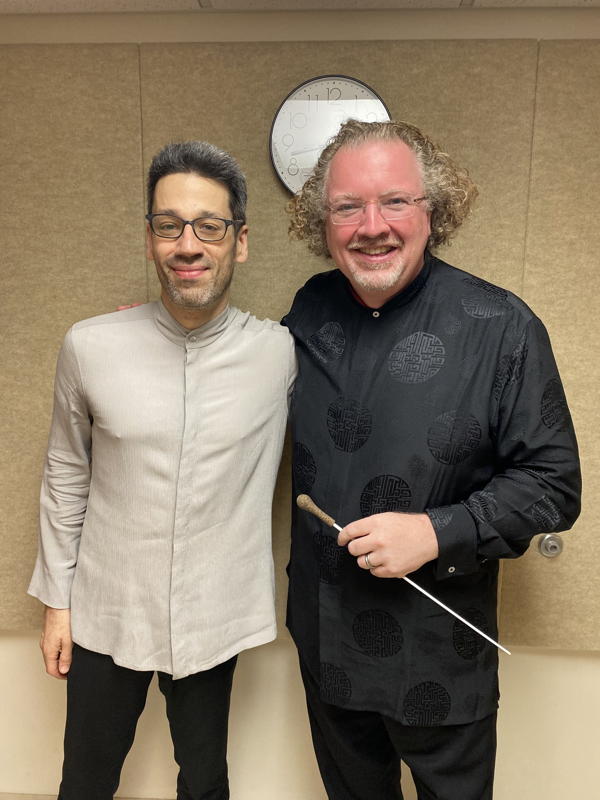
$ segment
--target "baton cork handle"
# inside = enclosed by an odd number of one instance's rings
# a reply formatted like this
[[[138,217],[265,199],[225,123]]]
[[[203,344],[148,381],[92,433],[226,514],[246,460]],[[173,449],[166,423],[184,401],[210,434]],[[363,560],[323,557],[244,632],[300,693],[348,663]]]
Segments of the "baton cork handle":
[[[299,508],[312,514],[327,525],[336,529],[341,530],[340,526],[336,525],[334,519],[317,506],[309,496],[305,494],[299,494],[296,499],[296,503]]]

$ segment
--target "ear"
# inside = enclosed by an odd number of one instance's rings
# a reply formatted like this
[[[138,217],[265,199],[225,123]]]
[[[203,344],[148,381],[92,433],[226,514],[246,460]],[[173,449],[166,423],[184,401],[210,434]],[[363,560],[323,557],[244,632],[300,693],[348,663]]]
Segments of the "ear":
[[[235,260],[238,263],[242,263],[246,261],[248,257],[248,225],[243,225],[238,232],[236,241]]]
[[[152,248],[153,241],[152,237],[153,235],[149,223],[146,223],[146,244],[145,242],[146,250],[146,258],[149,260],[154,260],[154,256]]]
[[[428,238],[431,234],[431,225],[432,211],[428,208],[427,215],[427,232]]]

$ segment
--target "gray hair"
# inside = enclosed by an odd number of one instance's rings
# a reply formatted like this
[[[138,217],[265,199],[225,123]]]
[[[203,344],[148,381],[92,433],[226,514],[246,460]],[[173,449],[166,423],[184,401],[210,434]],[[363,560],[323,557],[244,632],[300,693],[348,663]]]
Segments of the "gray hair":
[[[330,140],[322,152],[312,173],[300,191],[288,204],[288,210],[291,216],[289,231],[293,238],[306,240],[309,250],[317,255],[330,256],[327,245],[325,232],[326,206],[326,187],[330,164],[337,151],[343,147],[356,147],[370,140],[402,141],[413,151],[420,167],[429,210],[431,214],[431,233],[428,240],[428,246],[433,247],[448,243],[470,212],[478,191],[465,169],[460,167],[443,151],[415,126],[405,122],[364,122],[351,119],[344,123],[335,137]]]

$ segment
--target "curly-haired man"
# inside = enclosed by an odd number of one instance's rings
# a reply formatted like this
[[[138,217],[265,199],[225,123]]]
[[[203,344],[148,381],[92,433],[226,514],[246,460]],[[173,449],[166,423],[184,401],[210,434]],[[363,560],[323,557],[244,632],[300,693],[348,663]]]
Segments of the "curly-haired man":
[[[331,257],[338,269],[314,276],[299,292],[284,322],[295,336],[300,369],[293,400],[295,492],[310,493],[317,504],[346,525],[336,540],[330,529],[301,510],[294,513],[288,622],[299,651],[315,750],[328,796],[334,800],[399,800],[401,759],[410,767],[420,800],[489,800],[492,796],[498,692],[496,648],[403,581],[384,580],[413,574],[416,582],[487,633],[496,636],[496,595],[499,559],[521,556],[537,532],[569,529],[579,513],[580,478],[575,437],[547,332],[531,310],[511,293],[441,261],[431,249],[448,241],[466,218],[477,192],[468,175],[416,127],[402,122],[366,123],[350,120],[325,148],[311,177],[292,202],[291,234],[306,241],[311,252]]]

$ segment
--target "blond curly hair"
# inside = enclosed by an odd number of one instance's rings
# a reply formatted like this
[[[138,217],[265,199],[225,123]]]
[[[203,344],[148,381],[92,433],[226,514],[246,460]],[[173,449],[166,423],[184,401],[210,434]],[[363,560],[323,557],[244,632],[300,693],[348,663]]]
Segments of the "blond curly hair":
[[[326,202],[326,186],[330,163],[336,152],[343,147],[355,147],[372,140],[393,141],[400,139],[414,152],[421,169],[428,208],[431,214],[431,232],[427,244],[431,248],[448,243],[470,212],[478,191],[465,169],[458,166],[452,159],[417,128],[409,123],[397,121],[383,122],[366,122],[350,119],[342,125],[337,135],[330,140],[322,152],[312,173],[301,189],[288,204],[288,210],[291,216],[289,231],[291,238],[305,240],[310,251],[317,255],[330,256],[325,236]]]

